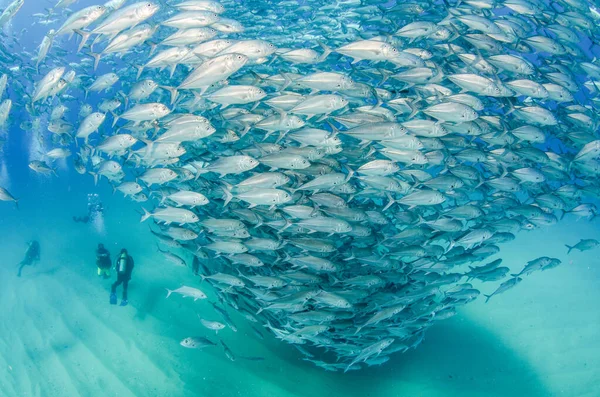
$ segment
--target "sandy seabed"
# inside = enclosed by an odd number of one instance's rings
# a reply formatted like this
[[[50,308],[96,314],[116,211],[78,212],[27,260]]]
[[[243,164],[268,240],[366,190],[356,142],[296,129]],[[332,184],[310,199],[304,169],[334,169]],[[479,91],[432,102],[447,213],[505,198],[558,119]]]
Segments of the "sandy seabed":
[[[214,320],[220,319],[207,300],[195,302],[174,294],[167,300],[165,288],[174,289],[185,284],[203,289],[214,300],[210,287],[192,276],[190,269],[174,267],[157,252],[156,241],[134,211],[138,204],[128,203],[105,187],[99,188],[107,209],[104,236],[88,225],[74,224],[70,217],[85,210],[85,192],[42,189],[40,196],[22,198],[18,212],[10,204],[0,203],[0,397],[29,396],[51,397],[128,396],[285,397],[297,396],[342,397],[432,397],[535,396],[600,397],[600,249],[567,255],[564,243],[574,244],[581,238],[600,238],[599,222],[576,221],[568,216],[561,224],[520,235],[517,240],[502,247],[503,264],[518,272],[527,261],[543,255],[561,258],[561,267],[527,276],[518,287],[485,303],[483,298],[459,310],[458,316],[434,325],[419,348],[396,356],[383,366],[345,374],[326,372],[302,360],[295,349],[264,332],[265,340],[259,339],[242,316],[228,309],[239,331],[224,329],[217,334],[200,326],[198,315]],[[94,251],[98,242],[103,242],[115,257],[120,247],[126,247],[136,260],[128,308],[108,305],[110,281],[96,277]],[[233,363],[226,358],[220,345],[196,351],[180,347],[179,340],[194,335],[206,336],[217,343],[220,337],[238,358]],[[26,240],[37,238],[42,246],[42,260],[37,266],[25,268],[22,278],[16,278],[16,266],[24,254]],[[496,288],[497,282],[477,286],[487,295]],[[245,361],[242,356],[263,356],[264,361]]]

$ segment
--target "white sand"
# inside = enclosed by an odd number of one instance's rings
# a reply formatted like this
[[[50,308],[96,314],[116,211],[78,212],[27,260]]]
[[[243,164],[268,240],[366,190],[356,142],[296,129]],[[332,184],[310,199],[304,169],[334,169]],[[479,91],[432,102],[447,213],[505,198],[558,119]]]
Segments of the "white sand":
[[[167,300],[165,288],[174,289],[183,284],[199,287],[213,297],[208,286],[199,284],[188,269],[176,268],[161,259],[146,224],[139,225],[134,203],[125,205],[119,196],[112,197],[105,187],[100,191],[107,209],[105,238],[98,235],[91,227],[71,223],[70,217],[85,211],[85,193],[69,192],[67,187],[61,193],[46,192],[40,205],[25,197],[18,212],[4,202],[0,210],[0,308],[0,397],[8,396],[258,396],[262,397],[313,396],[427,397],[432,396],[600,396],[600,271],[599,250],[567,255],[563,242],[574,243],[581,238],[598,238],[598,223],[570,222],[548,229],[524,234],[515,242],[502,248],[506,264],[517,272],[526,261],[542,255],[555,256],[567,261],[559,268],[528,276],[518,287],[483,304],[483,299],[462,309],[457,317],[434,326],[419,349],[395,357],[384,366],[346,374],[327,373],[301,360],[294,349],[268,336],[262,341],[256,338],[244,319],[229,309],[239,331],[224,330],[218,333],[236,355],[265,357],[265,362],[228,361],[219,345],[200,351],[181,348],[178,342],[186,336],[203,335],[217,342],[215,334],[201,327],[196,314],[217,320],[219,316],[206,301],[193,302],[175,294]],[[108,305],[109,282],[95,276],[94,251],[97,242],[104,242],[115,256],[121,246],[127,247],[136,260],[128,308]],[[22,279],[17,278],[15,266],[22,258],[25,242],[36,235],[42,246],[42,262],[34,268],[25,268]],[[482,291],[489,294],[497,284],[483,285]]]

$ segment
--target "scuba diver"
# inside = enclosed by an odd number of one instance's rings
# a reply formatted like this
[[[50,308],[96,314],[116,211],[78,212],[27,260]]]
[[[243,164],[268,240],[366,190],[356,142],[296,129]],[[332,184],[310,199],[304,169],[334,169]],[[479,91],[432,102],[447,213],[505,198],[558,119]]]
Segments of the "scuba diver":
[[[22,274],[22,270],[25,266],[32,265],[40,260],[40,247],[39,243],[35,240],[28,243],[28,247],[25,254],[25,258],[19,263],[18,277],[21,277]]]
[[[98,276],[103,276],[104,279],[110,278],[110,269],[111,265],[110,252],[105,248],[103,244],[99,243],[96,253],[96,258],[97,272]]]
[[[73,216],[73,221],[79,223],[89,223],[95,217],[103,213],[104,209],[102,204],[99,199],[97,194],[88,194],[88,203],[87,205],[88,211],[87,215],[83,216]]]
[[[122,249],[119,255],[116,260],[115,267],[117,274],[117,281],[111,285],[110,305],[114,305],[117,303],[116,288],[123,282],[123,297],[120,306],[126,306],[128,303],[127,294],[128,284],[130,280],[134,265],[134,261],[132,257],[128,254],[126,249]]]

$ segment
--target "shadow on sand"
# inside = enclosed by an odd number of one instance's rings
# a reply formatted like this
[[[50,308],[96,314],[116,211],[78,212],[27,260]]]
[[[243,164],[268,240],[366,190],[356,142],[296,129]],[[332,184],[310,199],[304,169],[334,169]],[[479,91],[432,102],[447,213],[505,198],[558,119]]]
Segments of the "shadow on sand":
[[[283,374],[280,370],[266,371],[260,366],[248,366],[248,370],[289,392],[293,396],[396,397],[449,397],[453,396],[468,397],[480,397],[547,396],[551,395],[527,361],[500,341],[493,333],[462,315],[435,325],[426,335],[424,342],[416,349],[403,354],[393,355],[390,361],[382,366],[344,373],[338,372],[326,372],[302,360],[294,349],[272,340],[266,343],[274,355],[286,361],[289,367]]]

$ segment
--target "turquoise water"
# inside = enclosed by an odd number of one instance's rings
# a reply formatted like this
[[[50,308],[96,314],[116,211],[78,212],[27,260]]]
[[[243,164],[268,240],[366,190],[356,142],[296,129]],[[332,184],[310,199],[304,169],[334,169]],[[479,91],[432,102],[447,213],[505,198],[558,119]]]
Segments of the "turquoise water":
[[[222,330],[219,334],[236,355],[265,357],[263,362],[229,361],[218,347],[202,351],[182,349],[177,342],[193,333],[213,337],[214,333],[199,327],[196,314],[218,317],[207,301],[192,302],[175,295],[165,300],[165,290],[189,282],[188,270],[171,266],[157,254],[155,241],[146,224],[140,224],[136,204],[128,203],[105,187],[94,188],[89,178],[75,176],[69,183],[31,178],[23,190],[14,193],[39,192],[35,197],[23,194],[19,212],[4,204],[1,209],[1,250],[3,254],[0,295],[5,311],[0,324],[2,372],[0,386],[6,396],[112,395],[127,396],[383,396],[596,396],[600,363],[598,288],[600,265],[595,251],[566,255],[565,243],[597,235],[598,222],[580,222],[568,218],[560,225],[526,233],[504,247],[502,257],[511,270],[518,271],[525,261],[545,254],[563,259],[564,265],[524,280],[519,287],[486,304],[481,299],[459,310],[458,316],[434,325],[420,347],[407,353],[394,355],[388,364],[345,374],[325,372],[304,361],[296,350],[265,333],[264,341],[257,338],[242,317],[229,310],[239,331]],[[137,263],[130,287],[131,306],[124,308],[107,305],[110,281],[96,277],[95,246],[102,241],[114,256],[120,247],[127,247]],[[90,225],[73,225],[71,216],[85,211],[86,193],[98,192],[106,207],[106,231],[101,235]],[[37,236],[41,244],[42,260],[35,268],[25,268],[23,278],[17,279],[15,266],[22,258],[25,241]],[[485,294],[493,291],[494,285],[480,287]]]
[[[583,239],[599,239],[599,220],[580,219],[569,213],[557,224],[519,232],[515,240],[501,245],[501,252],[483,263],[499,258],[516,274],[529,261],[546,255],[563,261],[557,268],[526,275],[518,286],[486,302],[483,296],[457,310],[457,316],[433,324],[417,348],[392,355],[388,363],[347,372],[328,372],[309,363],[293,346],[278,339],[261,324],[253,324],[231,307],[226,308],[238,332],[226,327],[217,334],[201,326],[199,318],[223,321],[210,303],[219,299],[208,282],[193,276],[190,268],[175,267],[158,251],[157,240],[150,232],[151,222],[140,223],[141,208],[153,209],[152,203],[135,203],[114,192],[104,177],[96,186],[91,176],[74,172],[72,158],[54,162],[58,176],[45,177],[33,172],[27,165],[52,147],[42,116],[43,129],[22,124],[32,120],[23,100],[33,78],[39,80],[49,68],[35,73],[30,60],[49,27],[32,23],[32,14],[44,11],[42,5],[28,1],[4,31],[0,73],[10,74],[8,97],[14,102],[8,125],[0,134],[7,142],[0,156],[0,184],[20,200],[17,206],[0,200],[0,397],[118,396],[297,397],[429,397],[536,396],[600,397],[600,271],[599,248],[567,254],[565,244],[572,245]],[[129,289],[128,307],[109,305],[110,286],[116,277],[105,280],[96,275],[95,249],[102,242],[115,258],[121,248],[127,248],[136,263]],[[179,341],[190,336],[204,336],[215,342],[222,340],[232,351],[236,360],[229,360],[219,344],[200,350],[182,348]],[[105,209],[102,217],[88,224],[74,223],[72,217],[86,215],[89,194],[97,194]],[[34,266],[25,267],[21,278],[16,271],[30,240],[40,241],[42,259]],[[66,53],[52,54],[51,63],[78,62],[84,57],[75,53],[73,40],[60,42]],[[174,294],[167,299],[167,290],[186,285],[201,289],[209,298],[197,301]],[[493,293],[499,283],[471,283],[485,295]],[[173,250],[190,266],[193,256],[186,250]],[[64,102],[77,109],[84,95],[74,89],[75,101]],[[71,8],[79,9],[94,2],[80,0]],[[589,47],[590,58],[599,48]]]

